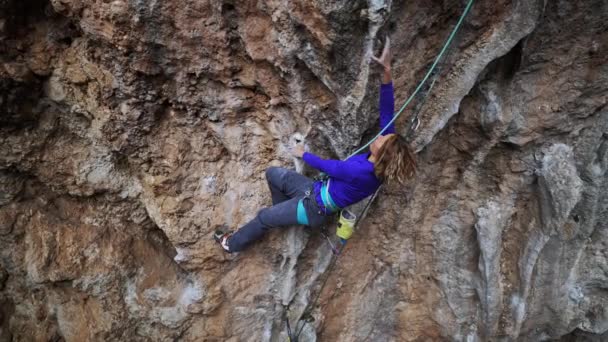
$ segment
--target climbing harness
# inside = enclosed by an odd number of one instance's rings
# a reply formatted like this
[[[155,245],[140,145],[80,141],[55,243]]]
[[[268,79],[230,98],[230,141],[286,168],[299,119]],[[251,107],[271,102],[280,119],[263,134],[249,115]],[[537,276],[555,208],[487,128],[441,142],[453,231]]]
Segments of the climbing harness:
[[[321,198],[324,207],[323,210],[324,214],[327,215],[333,214],[341,209],[340,207],[336,205],[329,192],[330,182],[330,176],[323,172],[321,172],[313,178],[316,181],[322,181],[322,186],[320,190]]]
[[[340,207],[335,204],[329,193],[329,189],[330,183],[329,176],[325,177],[320,191],[323,204],[323,211],[325,215],[333,214],[341,209]],[[305,225],[309,225],[308,217],[303,203],[306,198],[309,198],[312,192],[312,189],[310,189],[305,192],[305,196],[298,201],[297,210],[297,220],[298,224]]]
[[[308,217],[303,203],[304,199],[305,198],[303,198],[298,201],[297,210],[297,220],[298,224],[308,226],[309,224]]]
[[[329,193],[329,189],[331,180],[328,179],[326,182],[323,182],[320,192],[322,201],[324,206],[325,210],[330,209],[331,213],[335,213],[341,209],[340,207],[336,205]],[[326,213],[327,215],[327,210]]]
[[[324,278],[318,291],[313,301],[306,305],[300,318],[297,322],[295,328],[295,335],[291,328],[287,314],[291,304],[284,306],[284,319],[286,323],[289,340],[291,342],[296,342],[306,323],[313,321],[312,310],[316,305],[342,250],[345,248],[346,242],[351,236],[358,224],[365,216],[369,207],[373,202],[377,196],[382,186],[381,184],[371,197],[367,202],[360,216],[357,217],[349,211],[344,209],[341,212],[339,223],[339,227],[336,233],[340,238],[341,244],[336,247],[331,241],[325,229],[321,231],[331,247],[333,255],[331,260],[324,274]],[[418,105],[412,118],[409,122],[408,129],[405,136],[409,136],[420,126],[420,121],[418,117],[419,111],[433,87],[438,77],[440,68],[436,70],[438,64],[450,45],[472,5],[474,0],[469,0],[459,19],[438,55],[420,83],[387,125],[370,141],[347,157],[347,159],[361,152],[386,131],[387,128],[402,114],[405,109],[421,90],[430,76],[434,73],[432,81],[427,90],[424,92],[422,101]],[[325,200],[321,191],[322,199],[325,205]],[[326,195],[330,195],[328,189]],[[300,211],[298,209],[298,220]],[[321,177],[328,177],[322,174]],[[333,204],[328,201],[327,204]]]

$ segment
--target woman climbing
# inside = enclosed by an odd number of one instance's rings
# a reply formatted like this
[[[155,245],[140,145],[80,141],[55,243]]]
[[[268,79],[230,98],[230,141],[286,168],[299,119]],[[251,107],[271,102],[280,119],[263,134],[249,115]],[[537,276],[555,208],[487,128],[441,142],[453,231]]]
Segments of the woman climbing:
[[[370,152],[352,156],[345,161],[335,160],[325,160],[311,153],[305,152],[303,145],[296,145],[291,152],[295,157],[301,158],[309,165],[327,174],[329,178],[324,181],[314,181],[294,171],[282,168],[272,167],[266,170],[266,176],[272,196],[272,206],[259,211],[256,217],[234,233],[230,232],[215,231],[214,238],[226,252],[236,252],[244,250],[248,245],[262,237],[266,231],[272,228],[302,224],[312,227],[317,227],[323,224],[332,214],[373,194],[383,181],[395,181],[402,184],[414,175],[416,166],[415,157],[404,138],[395,133],[395,127],[392,123],[370,146]],[[383,128],[392,120],[394,109],[394,99],[391,72],[391,62],[390,41],[387,37],[381,56],[371,58],[384,68],[380,94],[380,124]]]

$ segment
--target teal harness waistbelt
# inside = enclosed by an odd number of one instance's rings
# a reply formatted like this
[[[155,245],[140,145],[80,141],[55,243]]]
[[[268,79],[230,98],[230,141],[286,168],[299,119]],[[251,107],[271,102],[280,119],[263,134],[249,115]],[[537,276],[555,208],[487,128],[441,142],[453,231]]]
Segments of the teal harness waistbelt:
[[[320,190],[321,194],[321,197],[324,207],[332,212],[336,212],[340,210],[341,208],[335,204],[335,203],[331,197],[329,191],[330,181],[332,180],[328,180],[326,183],[324,182]]]
[[[327,211],[334,213],[342,209],[335,204],[329,193],[330,180],[326,181],[328,182],[322,184],[320,191],[321,198],[327,214]],[[309,221],[307,215],[303,202],[305,198],[307,198],[310,193],[311,192],[307,192],[306,196],[298,201],[297,210],[297,220],[298,224],[305,225],[309,225]]]

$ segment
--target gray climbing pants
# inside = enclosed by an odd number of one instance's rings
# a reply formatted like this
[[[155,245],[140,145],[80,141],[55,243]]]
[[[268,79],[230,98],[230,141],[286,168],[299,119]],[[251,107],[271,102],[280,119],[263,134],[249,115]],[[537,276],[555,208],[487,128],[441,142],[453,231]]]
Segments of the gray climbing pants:
[[[266,177],[272,198],[273,206],[259,210],[256,217],[243,226],[228,239],[228,245],[231,252],[235,252],[242,251],[253,242],[259,239],[270,229],[290,226],[298,224],[297,215],[297,208],[299,200],[303,198],[303,204],[307,215],[308,221],[310,227],[317,227],[325,223],[328,217],[322,214],[313,195],[309,195],[312,188],[313,180],[294,171],[277,167],[271,167],[266,170]]]

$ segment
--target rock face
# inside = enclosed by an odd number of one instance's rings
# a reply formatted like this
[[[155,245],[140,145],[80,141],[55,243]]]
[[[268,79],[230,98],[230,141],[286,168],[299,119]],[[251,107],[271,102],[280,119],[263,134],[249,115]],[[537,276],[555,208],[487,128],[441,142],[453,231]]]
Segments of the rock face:
[[[284,315],[294,324],[317,293],[332,254],[319,233],[296,227],[272,233],[249,250],[235,255],[224,255],[209,237],[217,227],[239,227],[270,202],[263,171],[270,165],[302,169],[302,163],[290,157],[287,149],[296,134],[303,136],[309,149],[325,157],[343,158],[377,132],[377,91],[380,73],[368,60],[388,33],[392,36],[394,55],[393,73],[398,107],[409,96],[435,57],[467,1],[184,1],[0,0],[0,341],[125,341],[164,340],[201,341],[285,341]],[[403,135],[415,107],[420,109],[421,125],[410,139],[419,156],[419,174],[407,187],[385,186],[332,272],[301,338],[307,341],[542,341],[598,341],[608,339],[608,88],[608,5],[606,1],[477,0],[443,62],[427,101],[417,98],[396,123]]]

